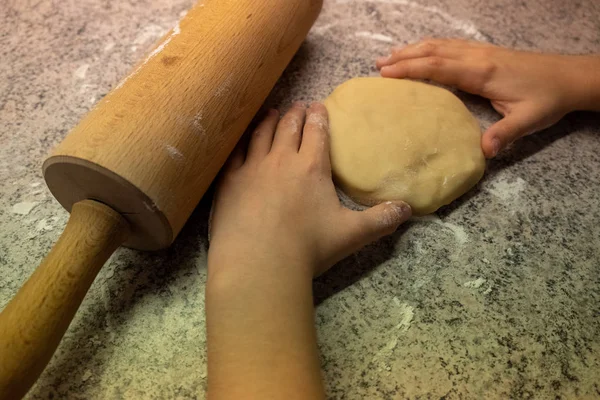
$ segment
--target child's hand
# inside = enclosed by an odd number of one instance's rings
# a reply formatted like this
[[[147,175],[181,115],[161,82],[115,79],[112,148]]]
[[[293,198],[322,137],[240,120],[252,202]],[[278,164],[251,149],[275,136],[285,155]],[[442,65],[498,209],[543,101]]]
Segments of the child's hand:
[[[482,43],[459,40],[432,39],[394,50],[390,56],[377,59],[377,65],[383,77],[429,79],[443,84],[455,86],[467,92],[489,98],[493,106],[504,118],[489,128],[482,137],[482,148],[487,158],[492,158],[501,150],[519,138],[545,128],[555,123],[570,111],[595,107],[591,101],[597,101],[598,93],[592,93],[594,85],[597,91],[600,69],[599,58],[594,56],[569,56],[516,51]]]
[[[363,212],[351,211],[340,204],[332,181],[329,154],[328,118],[325,106],[315,103],[307,110],[303,104],[296,104],[280,121],[276,111],[272,111],[251,136],[247,153],[238,148],[228,162],[216,194],[212,220],[210,258],[209,264],[222,268],[226,263],[220,262],[234,256],[249,262],[260,261],[264,269],[275,268],[280,271],[288,266],[302,265],[312,277],[323,272],[336,262],[369,243],[396,230],[399,225],[410,217],[411,211],[406,203],[384,203]]]

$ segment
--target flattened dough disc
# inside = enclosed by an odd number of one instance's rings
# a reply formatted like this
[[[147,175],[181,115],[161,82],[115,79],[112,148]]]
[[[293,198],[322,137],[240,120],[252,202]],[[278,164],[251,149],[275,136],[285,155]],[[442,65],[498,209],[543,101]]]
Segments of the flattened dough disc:
[[[354,78],[340,85],[324,102],[330,114],[331,140],[331,158],[334,177],[340,188],[357,202],[367,205],[372,205],[384,201],[403,200],[410,204],[415,215],[423,215],[435,212],[438,208],[451,202],[472,188],[482,178],[485,168],[485,159],[480,146],[481,131],[478,122],[459,99],[449,91],[435,86],[413,81],[382,78]]]

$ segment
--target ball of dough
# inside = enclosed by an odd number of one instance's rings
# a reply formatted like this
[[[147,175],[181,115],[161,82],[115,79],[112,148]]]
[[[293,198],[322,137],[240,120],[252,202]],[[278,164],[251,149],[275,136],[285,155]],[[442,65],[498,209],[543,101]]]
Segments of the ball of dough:
[[[365,205],[372,205],[385,201],[402,200],[410,204],[415,215],[423,215],[435,212],[438,208],[451,202],[473,187],[482,178],[485,167],[485,159],[480,146],[481,131],[478,122],[459,99],[449,91],[438,87],[414,81],[382,78],[354,78],[337,87],[324,103],[330,114],[331,144],[331,161],[335,181],[344,192],[356,201]]]

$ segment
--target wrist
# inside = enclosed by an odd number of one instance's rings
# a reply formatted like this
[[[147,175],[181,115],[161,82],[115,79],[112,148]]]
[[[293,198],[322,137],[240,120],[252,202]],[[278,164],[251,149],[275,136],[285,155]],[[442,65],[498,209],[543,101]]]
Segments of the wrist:
[[[569,73],[572,78],[567,80],[567,88],[571,93],[572,98],[568,111],[600,111],[600,56],[566,56],[574,61],[569,63]]]
[[[245,291],[250,290],[263,291],[275,285],[283,289],[293,286],[311,286],[314,268],[306,259],[265,250],[261,252],[255,248],[248,252],[238,248],[235,252],[221,252],[216,249],[209,250],[208,266],[207,295],[226,295],[236,291]]]

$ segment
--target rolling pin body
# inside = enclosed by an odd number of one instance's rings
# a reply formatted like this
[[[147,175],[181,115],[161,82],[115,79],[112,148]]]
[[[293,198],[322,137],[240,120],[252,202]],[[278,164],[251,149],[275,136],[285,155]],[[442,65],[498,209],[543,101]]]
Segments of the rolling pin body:
[[[119,245],[124,244],[137,249],[152,250],[167,247],[179,232],[305,37],[320,11],[322,0],[205,0],[199,2],[135,69],[131,74],[97,104],[69,134],[43,166],[44,176],[53,195],[72,214],[65,231],[51,252],[0,315],[0,400],[19,398],[25,394],[49,361],[78,307],[101,267]]]
[[[299,47],[320,11],[321,0],[207,0],[195,6],[117,89],[108,94],[97,105],[66,138],[44,164],[44,176],[53,194],[68,211],[75,202],[89,198],[98,200],[110,206],[125,216],[132,226],[132,233],[125,245],[142,250],[152,250],[167,247],[179,232],[281,74]]]

